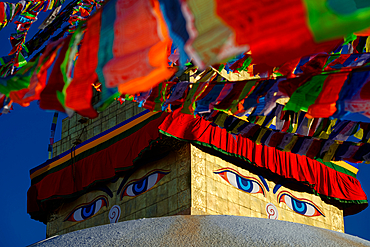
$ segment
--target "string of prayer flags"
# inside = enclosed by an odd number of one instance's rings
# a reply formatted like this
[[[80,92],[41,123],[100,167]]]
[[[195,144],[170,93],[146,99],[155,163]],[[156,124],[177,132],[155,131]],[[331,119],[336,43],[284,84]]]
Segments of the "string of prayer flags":
[[[257,144],[262,144],[286,152],[291,152],[297,154],[304,155],[308,157],[326,162],[345,160],[351,162],[361,162],[366,161],[368,156],[370,156],[369,143],[361,143],[357,144],[352,142],[332,140],[332,139],[323,140],[306,136],[295,135],[294,133],[284,133],[277,130],[270,129],[260,126],[257,124],[247,122],[225,113],[219,112],[210,120],[215,124],[233,134],[239,134],[251,140]]]
[[[286,100],[285,110],[292,111],[297,113],[301,110],[308,111],[308,116],[315,118],[325,118],[333,116],[340,119],[349,112],[361,112],[366,115],[367,90],[366,88],[370,70],[359,69],[355,68],[351,73],[347,71],[330,71],[326,73],[315,75],[303,75],[295,78],[259,79],[230,82],[226,81],[222,82],[222,77],[212,69],[206,71],[200,75],[190,91],[182,87],[182,92],[191,92],[182,100],[178,97],[173,103],[183,102],[187,112],[193,114],[200,114],[214,110],[229,111],[236,116],[243,116],[252,111],[252,116],[263,115],[267,116],[273,110],[277,101]],[[86,95],[86,89],[91,90],[91,85],[89,81],[81,81],[86,84],[82,85],[80,90],[70,89],[75,86],[75,73],[86,73],[88,66],[78,68],[79,61],[93,62],[93,59],[77,59],[77,67],[73,71],[78,43],[74,43],[75,51],[72,55],[64,54],[65,69],[56,72],[63,80],[63,91],[59,90],[58,100],[61,104],[60,110],[69,108],[76,110],[81,105],[82,98],[86,109],[99,108],[107,101],[91,106],[91,98],[83,99]],[[170,96],[177,90],[167,90],[173,87],[172,81],[164,91],[159,90],[164,100],[158,101],[153,109],[171,109],[171,105],[168,100],[174,98]],[[112,96],[119,97],[118,89],[103,87],[102,93],[107,93],[105,100]],[[100,81],[105,82],[104,74],[95,68],[102,68],[93,64],[91,68],[92,74],[99,71],[101,80],[97,74],[94,82]],[[4,83],[2,88],[0,88],[0,92],[7,94],[11,91],[17,91],[17,88],[10,89],[7,93]],[[12,96],[19,104],[25,92],[19,92],[20,97]],[[71,42],[65,50],[66,54],[71,48]],[[27,85],[29,89],[35,87],[36,83]],[[82,38],[82,30],[76,33]],[[40,59],[36,67],[43,65]],[[81,94],[74,98],[73,94]],[[86,45],[84,49],[90,49]],[[106,89],[112,89],[111,93]],[[37,74],[40,70],[36,68]],[[289,127],[286,121],[285,126]],[[93,36],[98,40],[98,36]],[[43,88],[41,83],[39,88]],[[92,46],[98,49],[100,47]]]
[[[35,10],[40,11],[46,11],[51,10],[60,6],[64,3],[64,0],[44,0],[40,1],[20,1],[17,3],[0,2],[0,30],[6,26],[18,17],[17,22],[25,22],[25,18],[35,18],[32,14]]]
[[[71,25],[68,29],[80,35],[78,39],[71,39],[63,45],[63,50],[59,47],[51,60],[38,59],[32,76],[22,78],[30,81],[22,86],[8,85],[5,81],[13,82],[10,76],[3,82],[0,92],[9,96],[13,101],[25,106],[32,100],[41,98],[43,108],[72,112],[76,111],[83,115],[91,117],[98,115],[96,110],[101,111],[122,94],[128,94],[130,99],[136,100],[141,97],[140,104],[154,110],[170,110],[173,105],[183,102],[183,112],[208,116],[217,111],[224,111],[240,117],[250,115],[262,123],[272,121],[270,113],[279,102],[285,104],[285,110],[299,114],[303,109],[312,119],[334,117],[341,120],[348,112],[369,115],[366,74],[360,75],[360,71],[367,71],[370,61],[370,55],[365,52],[368,48],[368,36],[353,36],[352,32],[366,28],[368,24],[358,23],[368,18],[368,6],[346,12],[334,4],[325,5],[322,0],[313,0],[316,5],[302,1],[285,0],[268,4],[250,1],[240,4],[239,0],[228,2],[209,0],[196,1],[192,0],[182,1],[156,0],[125,3],[121,0],[110,1],[91,18],[87,18],[100,4],[100,0],[78,0],[60,13],[48,27],[49,33],[30,43],[37,47],[67,19]],[[34,1],[25,3],[14,19],[18,24],[17,33],[12,37],[13,56],[0,60],[2,67],[0,73],[9,73],[27,63],[27,55],[37,49],[23,44],[29,27],[36,19],[38,12],[58,8],[63,1]],[[286,121],[278,120],[283,130],[311,134],[312,130],[300,126],[288,113]],[[98,103],[91,104],[93,85],[100,83],[102,96]],[[198,67],[192,75],[185,73],[184,66],[191,59]],[[325,20],[334,31],[325,33],[326,25],[320,31],[315,20]],[[46,70],[55,61],[48,83],[44,79]],[[87,26],[77,30],[77,23],[87,19]],[[213,64],[214,68],[203,73],[197,70]],[[177,89],[176,82],[196,82],[186,86],[182,83]],[[175,89],[183,98],[171,95]],[[319,17],[315,15],[321,11],[326,13]],[[81,50],[77,48],[82,37]],[[339,18],[346,14],[346,21]],[[234,9],[235,4],[242,7]],[[345,42],[341,37],[346,34]]]
[[[40,95],[46,86],[46,82],[48,74],[48,70],[53,63],[56,56],[62,45],[62,42],[58,41],[49,44],[46,48],[42,55],[38,58],[36,68],[30,80],[28,87],[23,89],[19,91],[14,91],[10,92],[10,96],[14,102],[19,104],[22,106],[28,106],[31,101],[38,100],[40,99]]]
[[[359,127],[351,121],[331,120],[330,121],[326,118],[315,118],[303,111],[283,111],[284,105],[277,104],[273,98],[274,104],[267,104],[267,98],[265,91],[275,94],[276,85],[279,81],[271,80],[258,80],[243,82],[226,82],[222,83],[215,81],[205,81],[194,84],[188,83],[174,84],[173,82],[163,83],[158,87],[154,88],[143,97],[125,97],[129,100],[133,100],[137,102],[142,106],[152,111],[164,110],[168,111],[182,107],[184,112],[191,114],[197,114],[205,117],[221,111],[232,113],[229,109],[240,109],[234,112],[243,110],[245,112],[241,115],[249,114],[247,120],[253,123],[268,128],[271,124],[275,125],[275,130],[323,139],[329,139],[341,141],[346,141],[348,137],[357,133]],[[329,97],[327,102],[324,97],[319,98],[316,102],[323,103],[321,108],[325,109],[326,107],[330,110],[333,103],[329,102],[333,98]],[[330,79],[325,90],[333,91],[333,95],[338,95],[339,89],[330,89]],[[338,74],[330,74],[326,77],[333,76],[332,80],[336,80],[334,76],[338,76],[344,80],[342,77],[348,73],[340,73]],[[257,98],[259,98],[260,103],[249,105]],[[266,109],[267,105],[270,110],[257,110],[260,108]],[[205,80],[206,72],[201,79]],[[247,97],[251,97],[250,101]]]
[[[58,15],[64,1],[64,0],[46,0],[44,1],[30,1],[26,2],[22,1],[9,7],[6,3],[2,4],[5,6],[5,16],[9,16],[6,11],[10,11],[15,6],[21,6],[19,11],[15,11],[12,19],[17,26],[17,32],[11,35],[12,50],[9,54],[13,54],[12,60],[3,65],[0,72],[0,75],[8,75],[12,73],[15,67],[18,68],[23,66],[27,63],[26,59],[30,55],[49,39],[54,33],[60,27],[69,19],[71,24],[70,29],[71,33],[79,23],[84,20],[90,15],[93,8],[100,6],[100,3],[93,1],[83,0],[72,2]],[[25,39],[31,24],[37,20],[38,14],[42,11],[47,11],[52,9],[52,12],[39,27],[40,29],[46,29],[42,33],[37,33],[25,46]],[[60,35],[60,34],[55,37],[57,39]],[[48,25],[48,29],[44,28]],[[80,12],[83,12],[81,17]],[[77,3],[78,8],[75,7]]]
[[[41,30],[25,44],[28,50],[28,54],[30,57],[33,53],[33,52],[38,50],[45,42],[49,41],[50,37],[54,35],[55,31],[62,27],[69,19],[72,14],[73,11],[75,6],[77,5],[79,1],[75,0],[70,2],[56,17],[48,27],[42,30]],[[68,30],[69,26],[65,26],[63,30],[53,37],[53,40],[59,40],[57,39],[63,38],[64,34],[69,31]],[[42,55],[40,53],[40,52],[39,53],[34,56]]]
[[[23,4],[20,2],[16,3],[0,2],[0,30],[12,22],[15,17],[23,8]]]
[[[86,21],[87,17],[89,17],[94,7],[99,7],[101,2],[104,0],[79,0],[76,6],[73,7],[73,10],[69,18],[68,22],[70,25],[68,31],[69,33],[73,33],[77,28],[78,24],[82,21]]]
[[[28,106],[31,101],[40,99],[40,95],[46,85],[47,70],[54,61],[56,55],[60,48],[56,45],[50,44],[43,52],[40,60],[38,56],[35,57],[38,62],[29,65],[36,66],[35,70],[30,77],[22,77],[23,83],[26,79],[29,82],[28,87],[24,87],[28,84],[24,84],[21,90],[14,90],[19,88],[10,87],[8,91],[5,90],[4,93],[9,94],[9,98],[12,102],[20,104],[22,106]],[[4,75],[9,75],[14,67],[23,67],[28,62],[23,58],[27,58],[27,54],[31,54],[33,50],[29,51],[23,43],[25,36],[20,35],[19,38],[22,39],[18,45],[20,45],[24,48],[12,55],[0,59],[1,65],[1,73]],[[46,1],[42,2],[38,2],[35,4],[28,3],[27,8],[33,11],[31,14],[24,9],[18,15],[24,15],[28,17],[34,17],[30,20],[36,20],[35,15],[31,15],[36,11],[46,11],[55,7],[59,10],[61,7],[62,1]],[[63,11],[62,15],[57,18],[58,22],[56,26],[52,26],[56,29],[60,27],[64,22],[65,17],[71,17],[67,10],[73,9],[73,2],[67,6],[66,11]],[[50,35],[55,31],[53,29],[43,40],[39,42],[41,44],[47,40]],[[21,24],[23,25],[27,24],[27,18],[23,18]],[[73,112],[63,105],[66,110],[70,115]],[[23,29],[23,34],[27,33],[25,29]],[[31,47],[35,49],[39,49],[35,46]],[[21,64],[19,58],[23,59]],[[63,75],[64,79],[67,75]],[[13,79],[19,77],[15,76]],[[22,71],[18,71],[20,74]],[[9,80],[10,83],[13,80]],[[12,78],[9,77],[5,79]]]
[[[48,1],[44,1],[28,2],[24,3],[24,5],[18,16],[14,22],[17,26],[15,34],[11,34],[10,40],[12,47],[12,49],[9,55],[16,54],[15,58],[14,63],[16,67],[23,66],[19,64],[19,59],[22,58],[20,52],[24,47],[24,45],[28,31],[30,28],[31,24],[37,20],[37,17],[40,12],[50,10],[61,5],[65,1],[54,1],[50,0]]]

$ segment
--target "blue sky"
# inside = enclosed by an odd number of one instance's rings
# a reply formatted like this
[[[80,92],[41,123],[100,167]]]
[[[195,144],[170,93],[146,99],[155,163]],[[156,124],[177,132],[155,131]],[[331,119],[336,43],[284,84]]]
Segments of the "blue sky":
[[[25,246],[44,239],[46,234],[46,226],[42,223],[31,219],[27,213],[26,204],[27,196],[27,191],[30,185],[29,170],[34,167],[46,161],[48,157],[48,148],[53,112],[49,112],[39,109],[35,101],[28,107],[24,108],[14,104],[14,110],[9,114],[0,116],[0,183],[2,203],[0,205],[0,240],[1,246]],[[354,216],[345,217],[345,224],[346,232],[370,240],[370,208]],[[8,39],[10,34],[14,31],[15,26],[12,24],[0,31],[0,56],[5,56],[11,49],[10,43]],[[370,181],[368,178],[370,174],[370,165],[360,165],[360,170],[358,177],[367,195],[370,195]],[[66,116],[64,114],[59,116],[56,133],[56,140],[60,139],[61,125],[61,119]],[[42,13],[38,24],[47,16],[47,13]],[[37,31],[34,27],[29,34],[30,38]]]
[[[0,246],[25,246],[46,238],[46,225],[40,222],[31,219],[27,212],[26,204],[27,196],[27,191],[30,186],[29,170],[34,167],[46,161],[48,157],[48,147],[50,135],[50,130],[54,112],[49,112],[42,110],[38,107],[37,102],[32,102],[30,106],[24,108],[16,104],[14,105],[14,109],[11,113],[0,116],[0,166],[2,170],[0,173],[0,185],[4,190],[0,194],[3,199],[0,208],[0,220],[3,224],[0,225]],[[0,56],[5,56],[10,52],[11,48],[9,38],[11,33],[15,33],[15,25],[12,23],[0,31]],[[50,12],[44,12],[39,15],[39,19],[32,27],[27,37],[28,41],[38,30],[37,28]],[[64,117],[59,117],[57,127],[56,136],[56,140],[60,139],[61,131],[61,119]],[[19,2],[14,0],[6,2]]]
[[[0,116],[0,152],[1,162],[0,185],[3,189],[1,193],[2,202],[0,206],[0,223],[0,232],[1,246],[25,246],[45,238],[46,234],[46,226],[42,223],[31,219],[27,212],[26,204],[27,196],[27,191],[30,185],[29,170],[34,167],[46,161],[48,157],[48,146],[53,113],[44,111],[38,107],[36,102],[33,102],[30,107],[25,108],[15,105],[14,110],[9,114]],[[61,118],[59,119],[57,130],[60,140],[61,124]]]

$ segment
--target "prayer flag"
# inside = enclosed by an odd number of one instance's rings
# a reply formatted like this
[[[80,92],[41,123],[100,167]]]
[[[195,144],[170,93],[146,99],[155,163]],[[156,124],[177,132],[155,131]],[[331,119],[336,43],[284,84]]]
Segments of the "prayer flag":
[[[343,31],[340,35],[333,35],[328,38],[320,39],[320,43],[317,42],[314,31],[312,32],[308,17],[313,18],[318,11],[314,12],[316,8],[306,8],[307,2],[312,2],[309,6],[316,4],[319,0],[314,1],[312,0],[305,1],[301,0],[288,0],[272,1],[234,0],[230,1],[216,0],[216,8],[217,14],[235,33],[236,43],[240,45],[249,45],[251,49],[253,61],[258,64],[265,63],[271,66],[278,66],[285,62],[307,55],[320,52],[329,52],[339,45],[341,36],[348,34],[348,30]],[[317,23],[324,29],[323,22]],[[313,20],[311,24],[316,24]]]

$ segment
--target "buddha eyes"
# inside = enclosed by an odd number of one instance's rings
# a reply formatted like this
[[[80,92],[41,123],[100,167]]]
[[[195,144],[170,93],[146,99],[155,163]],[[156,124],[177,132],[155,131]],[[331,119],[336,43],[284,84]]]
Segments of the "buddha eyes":
[[[266,189],[260,181],[252,177],[247,177],[240,174],[233,169],[229,168],[224,168],[213,172],[219,175],[227,182],[236,188],[245,192],[252,194],[256,194],[260,193],[265,196],[265,189],[269,190],[266,184]],[[325,216],[317,206],[313,202],[306,199],[298,198],[294,196],[288,191],[283,191],[278,194],[277,199],[278,203],[282,202],[286,204],[290,209],[297,213],[301,215],[310,217],[317,216]],[[275,186],[274,195],[280,186]]]
[[[82,221],[91,217],[97,213],[104,206],[108,206],[107,198],[104,196],[100,196],[93,201],[89,203],[82,205],[77,206],[66,218],[64,221],[70,221],[75,222]]]
[[[325,216],[313,202],[308,202],[308,200],[303,199],[299,199],[295,197],[288,192],[286,191],[282,191],[278,196],[278,203],[283,202],[292,210],[299,214],[310,217],[316,216],[320,216],[321,215],[325,217]]]
[[[265,197],[265,189],[262,183],[258,180],[252,177],[243,176],[236,171],[230,168],[225,169],[221,169],[214,172],[223,178],[227,182],[239,190],[252,194],[257,194],[262,193]],[[124,196],[135,197],[144,193],[154,187],[163,177],[169,173],[169,171],[161,170],[154,170],[141,178],[130,181],[123,189],[120,195],[121,200]],[[282,191],[277,195],[278,203],[283,202],[293,211],[301,215],[310,217],[324,215],[318,207],[311,201],[293,196],[289,191]],[[103,196],[99,196],[89,203],[79,205],[66,217],[64,221],[68,221],[77,222],[85,220],[97,214],[101,208],[108,205],[107,197]]]
[[[129,183],[124,187],[123,191],[120,196],[121,200],[124,196],[134,197],[139,195],[149,190],[162,179],[165,175],[169,173],[169,171],[164,171],[157,170],[150,172],[150,174],[145,176],[144,177],[137,180],[134,180]]]
[[[165,175],[169,173],[169,171],[159,170],[154,170],[149,173],[145,176],[139,179],[129,182],[124,188],[121,194],[120,199],[125,196],[134,197],[143,193],[149,190],[162,179]],[[72,212],[63,220],[66,221],[77,222],[85,220],[97,214],[102,207],[108,207],[108,201],[107,197],[103,196],[99,196],[91,202],[79,205],[72,210]]]
[[[227,182],[238,189],[248,193],[255,194],[261,193],[265,196],[265,192],[261,183],[257,180],[251,177],[247,177],[243,176],[235,171],[228,169],[222,169],[221,171],[217,171],[213,173],[220,175],[226,182]]]

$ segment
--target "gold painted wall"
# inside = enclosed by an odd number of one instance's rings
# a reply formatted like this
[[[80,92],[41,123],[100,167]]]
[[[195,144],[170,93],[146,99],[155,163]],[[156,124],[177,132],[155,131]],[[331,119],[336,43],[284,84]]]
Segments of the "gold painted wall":
[[[276,183],[265,178],[270,191],[265,193],[265,197],[262,193],[254,194],[248,193],[236,188],[223,179],[220,175],[213,173],[221,168],[230,168],[242,175],[260,180],[258,176],[250,172],[211,154],[205,152],[192,145],[191,148],[191,192],[192,206],[191,215],[230,215],[245,216],[263,218],[269,218],[265,208],[267,203],[271,203],[276,206],[278,213],[278,219],[281,220],[305,224],[341,232],[344,232],[344,228],[343,211],[337,207],[322,201],[320,197],[310,193],[294,191],[283,186],[274,194],[273,189]],[[278,202],[277,194],[281,191],[287,191],[297,198],[306,199],[314,203],[321,211],[325,216],[320,215],[310,217],[301,215],[295,212],[291,209],[283,202]]]
[[[73,202],[61,204],[58,209],[51,213],[50,217],[47,223],[47,237],[64,234],[73,231],[110,223],[108,215],[112,206],[117,205],[121,207],[121,213],[118,221],[164,216],[180,214],[189,214],[190,210],[190,145],[186,144],[181,147],[160,160],[149,163],[136,171],[130,176],[125,185],[117,196],[117,191],[124,178],[119,178],[116,182],[107,184],[107,187],[114,193],[112,198],[104,192],[99,190],[92,191],[83,195]],[[169,171],[170,172],[162,177],[151,189],[135,197],[124,196],[121,200],[120,195],[130,181],[142,178],[154,171],[159,170]],[[72,222],[65,219],[74,211],[78,210],[79,207],[92,203],[98,196],[105,196],[108,205],[103,207],[95,214],[89,218],[78,222]]]
[[[183,142],[162,159],[151,162],[139,168],[132,175],[124,174],[116,181],[105,184],[113,193],[111,198],[107,193],[100,190],[94,190],[83,195],[74,201],[61,204],[55,211],[51,212],[47,225],[47,237],[58,235],[77,230],[110,223],[109,213],[113,206],[118,205],[122,211],[117,221],[123,221],[144,218],[166,216],[180,214],[203,215],[232,215],[265,218],[269,217],[266,211],[266,206],[269,202],[275,206],[279,220],[301,223],[342,232],[344,231],[343,211],[337,207],[322,201],[320,197],[310,193],[290,189],[282,185],[274,194],[273,189],[279,181],[265,178],[267,186],[263,184],[261,176],[256,175],[256,171],[251,172],[236,165],[206,152],[188,143]],[[292,210],[286,202],[279,202],[278,195],[284,193],[303,202],[308,202],[313,210],[313,205],[317,208],[315,216],[304,216]],[[237,188],[230,178],[238,177],[246,178],[256,190],[249,193]],[[140,181],[149,181],[152,175],[157,178],[155,185],[149,186],[137,195],[131,197],[134,185],[141,187]],[[85,219],[80,218],[82,208],[95,204],[95,211],[90,208],[85,211],[92,210],[93,214]],[[80,221],[76,222],[70,221],[71,217]],[[129,177],[123,184],[125,176]]]

